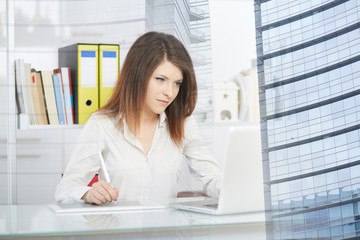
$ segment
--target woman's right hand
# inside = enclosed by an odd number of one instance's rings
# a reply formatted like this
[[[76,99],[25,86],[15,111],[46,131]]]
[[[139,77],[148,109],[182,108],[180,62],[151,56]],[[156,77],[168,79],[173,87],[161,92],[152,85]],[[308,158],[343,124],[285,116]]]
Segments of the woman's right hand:
[[[106,202],[116,201],[118,197],[119,192],[117,188],[113,188],[109,183],[102,179],[97,182],[93,184],[91,189],[86,192],[81,199],[89,203],[93,203],[99,205],[100,205]]]

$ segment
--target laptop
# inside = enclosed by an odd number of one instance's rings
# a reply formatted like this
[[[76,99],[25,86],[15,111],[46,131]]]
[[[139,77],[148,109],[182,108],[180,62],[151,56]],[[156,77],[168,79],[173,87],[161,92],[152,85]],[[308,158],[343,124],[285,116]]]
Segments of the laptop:
[[[207,199],[199,201],[189,201],[172,203],[168,206],[178,209],[218,215],[264,211],[263,177],[261,151],[260,125],[256,124],[248,124],[244,125],[230,127],[227,138],[227,152],[224,166],[223,179],[223,183],[219,199]]]

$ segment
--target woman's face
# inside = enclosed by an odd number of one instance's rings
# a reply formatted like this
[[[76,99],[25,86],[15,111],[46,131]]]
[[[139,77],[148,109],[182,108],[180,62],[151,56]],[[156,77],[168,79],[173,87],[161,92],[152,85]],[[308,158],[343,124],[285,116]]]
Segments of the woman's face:
[[[161,114],[171,103],[175,99],[178,94],[183,78],[182,71],[176,66],[169,61],[165,60],[156,68],[150,78],[146,94],[144,110],[145,115],[149,116]]]

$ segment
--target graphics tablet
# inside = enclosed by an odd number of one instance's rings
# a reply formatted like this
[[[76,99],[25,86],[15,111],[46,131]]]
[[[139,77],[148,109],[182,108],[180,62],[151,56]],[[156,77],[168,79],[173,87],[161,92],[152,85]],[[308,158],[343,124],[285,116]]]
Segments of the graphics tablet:
[[[48,207],[57,213],[80,213],[99,212],[103,212],[126,211],[136,210],[155,209],[162,209],[167,208],[167,206],[158,204],[147,203],[147,204],[137,201],[119,201],[115,202],[110,202],[99,205],[92,204],[86,203],[62,204],[49,204]]]

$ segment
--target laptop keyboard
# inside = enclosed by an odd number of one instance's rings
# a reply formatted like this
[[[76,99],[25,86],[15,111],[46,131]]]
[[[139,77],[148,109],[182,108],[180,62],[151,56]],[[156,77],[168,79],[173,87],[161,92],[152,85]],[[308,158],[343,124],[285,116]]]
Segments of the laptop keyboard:
[[[205,205],[205,206],[213,208],[218,208],[218,204],[207,204],[209,205]]]

